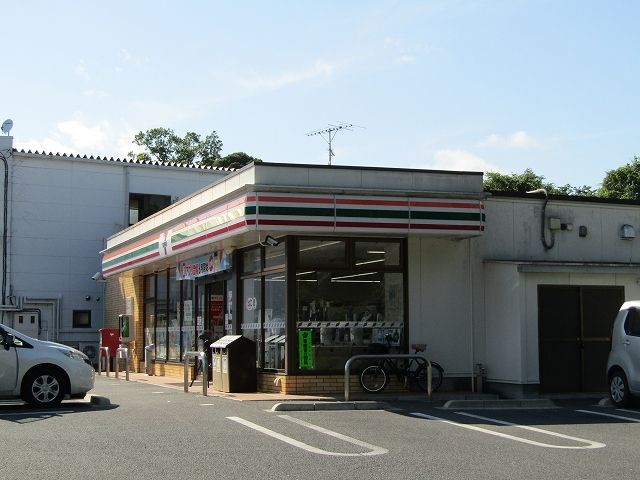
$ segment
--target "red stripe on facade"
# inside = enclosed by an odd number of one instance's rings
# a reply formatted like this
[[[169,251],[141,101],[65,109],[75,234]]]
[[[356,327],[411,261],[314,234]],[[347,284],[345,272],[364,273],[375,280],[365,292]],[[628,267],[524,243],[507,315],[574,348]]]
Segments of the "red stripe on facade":
[[[390,223],[368,222],[354,222],[336,221],[336,228],[343,227],[375,228],[388,229],[408,229],[408,223]]]
[[[482,205],[478,203],[449,202],[427,201],[410,201],[410,206],[415,207],[421,207],[460,208],[464,208],[475,209],[482,208]]]
[[[231,209],[237,206],[244,204],[248,201],[248,197],[242,197],[221,206],[217,207],[202,214],[192,218],[182,223],[172,227],[173,233],[178,233],[179,230],[183,229],[198,223],[207,219],[213,216],[226,212]],[[252,198],[255,200],[255,197]]]
[[[484,230],[484,227],[479,225],[460,225],[438,224],[411,224],[409,228],[413,230],[449,230],[472,231],[480,231]]]
[[[144,256],[110,268],[103,271],[103,273],[108,274],[114,271],[119,270],[123,268],[132,266],[133,265],[155,257],[160,256],[160,252],[154,252],[154,253]]]
[[[408,207],[408,200],[379,200],[351,199],[344,199],[336,198],[336,205],[359,205],[382,206],[399,206]]]
[[[245,226],[247,222],[242,221],[238,223],[221,228],[207,233],[191,239],[174,244],[172,244],[172,250],[177,250],[201,241],[215,237],[224,233],[228,233],[229,232]]]
[[[329,204],[333,204],[333,198],[322,198],[314,197],[310,198],[306,197],[287,197],[267,196],[259,195],[258,200],[260,202],[271,202],[294,203],[312,203]]]
[[[148,244],[153,242],[157,242],[159,238],[159,235],[154,235],[145,238],[127,246],[117,250],[110,252],[105,253],[103,256],[103,261],[107,261],[114,258],[122,255],[135,249],[140,246]]]
[[[335,222],[331,221],[295,220],[266,220],[260,219],[258,224],[261,226],[263,225],[274,226],[282,225],[283,226],[316,226],[333,227]]]

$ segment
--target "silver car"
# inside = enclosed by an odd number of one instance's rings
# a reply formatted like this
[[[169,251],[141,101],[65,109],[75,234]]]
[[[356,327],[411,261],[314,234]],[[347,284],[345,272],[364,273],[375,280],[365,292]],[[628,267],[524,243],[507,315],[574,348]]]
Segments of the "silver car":
[[[611,348],[608,359],[607,368],[609,391],[612,402],[617,406],[624,406],[629,404],[635,396],[640,396],[640,300],[625,302],[620,309],[614,322],[611,339]]]
[[[74,398],[83,398],[94,386],[95,372],[87,356],[78,350],[58,343],[36,340],[0,324],[0,399],[21,399],[34,406],[45,407],[58,405],[67,396]]]

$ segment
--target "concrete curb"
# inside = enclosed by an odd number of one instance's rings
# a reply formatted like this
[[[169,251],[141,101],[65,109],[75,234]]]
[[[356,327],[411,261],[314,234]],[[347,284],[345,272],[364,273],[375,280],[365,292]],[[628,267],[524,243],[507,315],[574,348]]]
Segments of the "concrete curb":
[[[361,401],[357,402],[281,402],[274,405],[271,409],[271,411],[327,411],[350,410],[381,410],[388,409],[388,405],[386,403],[374,401]]]
[[[525,399],[519,400],[506,399],[502,400],[450,400],[444,403],[442,408],[447,409],[499,409],[522,408],[528,408],[532,409],[539,408],[555,408],[556,406],[554,402],[549,399]]]
[[[111,405],[111,403],[109,399],[105,397],[95,395],[91,395],[90,402],[91,406],[107,406]]]

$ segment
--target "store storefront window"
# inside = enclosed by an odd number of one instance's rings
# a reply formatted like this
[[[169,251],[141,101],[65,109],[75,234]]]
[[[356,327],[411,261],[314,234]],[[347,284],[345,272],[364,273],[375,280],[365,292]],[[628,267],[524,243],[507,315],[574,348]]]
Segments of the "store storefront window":
[[[286,318],[286,291],[285,272],[265,276],[264,320],[264,336],[265,340],[264,363],[264,368],[269,369],[285,369]]]
[[[262,298],[261,291],[262,277],[245,278],[242,282],[243,298],[243,308],[242,321],[240,326],[242,335],[252,340],[256,343],[256,356],[257,366],[262,365],[262,343],[261,320]]]
[[[196,346],[194,307],[194,281],[190,280],[182,281],[182,358],[184,358],[184,352],[195,350]]]
[[[400,267],[400,242],[389,242],[355,241],[355,268],[375,268],[381,266],[387,266]]]
[[[168,314],[168,360],[175,361],[180,361],[180,322],[178,308],[178,304],[180,300],[180,283],[175,277],[175,270],[169,270],[169,291]]]
[[[156,359],[165,360],[167,359],[167,282],[167,276],[166,272],[161,272],[157,274],[156,293],[156,330],[155,335],[156,355]]]
[[[260,271],[262,266],[261,257],[261,248],[255,248],[250,250],[243,252],[242,259],[242,270],[244,274],[252,273],[256,273]]]
[[[336,269],[308,268],[308,264],[299,265],[296,272],[297,304],[297,324],[299,341],[308,351],[299,353],[298,368],[325,371],[343,369],[346,362],[351,356],[365,353],[372,343],[388,344],[391,352],[400,351],[404,342],[404,274],[402,270],[401,245],[398,241],[351,241],[347,241],[353,252],[348,269]],[[301,240],[300,253],[305,245]]]
[[[321,266],[334,267],[344,267],[346,263],[346,242],[338,240],[329,240],[299,239],[298,264],[302,266],[317,267]]]
[[[145,314],[144,323],[145,327],[144,334],[144,338],[145,346],[150,345],[155,343],[155,275],[151,275],[144,278],[145,291],[144,310]]]

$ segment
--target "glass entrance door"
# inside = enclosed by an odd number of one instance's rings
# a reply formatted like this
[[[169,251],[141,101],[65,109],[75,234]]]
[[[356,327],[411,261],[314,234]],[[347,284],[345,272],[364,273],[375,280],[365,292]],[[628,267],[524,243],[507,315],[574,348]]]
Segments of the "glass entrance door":
[[[218,281],[206,285],[207,307],[207,316],[209,328],[213,340],[218,339],[225,335],[225,307],[226,303],[225,296],[225,287],[226,281]]]

